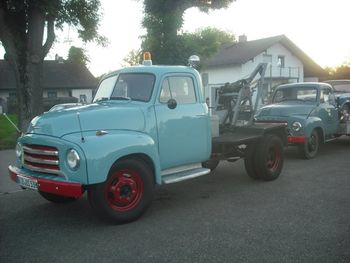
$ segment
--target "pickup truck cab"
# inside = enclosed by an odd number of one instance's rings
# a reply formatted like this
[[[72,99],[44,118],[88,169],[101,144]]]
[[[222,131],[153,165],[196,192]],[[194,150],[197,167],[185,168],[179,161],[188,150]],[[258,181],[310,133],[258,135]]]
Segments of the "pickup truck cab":
[[[270,180],[276,179],[282,170],[283,156],[284,127],[277,125],[262,125],[238,132],[234,131],[212,138],[211,125],[212,121],[203,95],[200,75],[194,68],[185,66],[155,66],[147,65],[124,68],[111,73],[102,79],[92,103],[75,107],[57,108],[33,119],[26,133],[18,139],[16,148],[17,164],[8,167],[11,178],[25,188],[36,190],[49,201],[62,203],[74,201],[87,191],[89,201],[94,211],[103,218],[119,223],[135,220],[145,211],[151,202],[155,185],[173,183],[207,174],[223,159],[233,161],[232,157],[245,157],[248,174],[255,179]]]
[[[256,122],[275,122],[286,123],[288,126],[288,142],[293,145],[297,146],[302,157],[309,159],[315,157],[318,152],[320,144],[344,134],[349,135],[348,122],[343,115],[344,105],[347,105],[348,101],[344,96],[340,98],[336,98],[333,88],[329,84],[323,83],[295,83],[291,84],[287,84],[277,87],[272,97],[272,104],[262,107],[255,116]]]

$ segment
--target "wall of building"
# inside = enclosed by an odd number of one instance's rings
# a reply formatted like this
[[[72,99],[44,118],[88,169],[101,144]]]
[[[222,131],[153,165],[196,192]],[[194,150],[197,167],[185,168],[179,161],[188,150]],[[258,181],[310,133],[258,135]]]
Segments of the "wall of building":
[[[72,90],[72,96],[78,98],[79,102],[80,101],[81,95],[85,95],[86,97],[86,102],[88,103],[92,102],[92,99],[93,93],[91,89],[74,89],[76,90]]]
[[[212,88],[227,82],[232,82],[249,76],[257,66],[259,63],[266,62],[268,65],[265,75],[267,83],[266,90],[266,96],[272,92],[273,87],[283,83],[296,82],[300,82],[304,81],[304,68],[302,62],[289,51],[289,50],[279,43],[277,43],[242,65],[233,65],[202,70],[201,72],[208,75],[208,85],[205,91],[212,100],[214,99]],[[280,64],[279,56],[283,57],[284,66]]]

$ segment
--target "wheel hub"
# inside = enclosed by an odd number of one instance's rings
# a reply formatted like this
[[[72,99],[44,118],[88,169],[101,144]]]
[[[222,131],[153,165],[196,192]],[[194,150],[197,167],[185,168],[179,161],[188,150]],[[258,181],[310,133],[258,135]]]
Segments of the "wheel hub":
[[[129,210],[133,208],[137,205],[140,200],[143,193],[143,184],[137,172],[131,171],[119,171],[113,175],[108,181],[107,186],[107,198],[109,206],[116,210],[120,211],[124,211]]]

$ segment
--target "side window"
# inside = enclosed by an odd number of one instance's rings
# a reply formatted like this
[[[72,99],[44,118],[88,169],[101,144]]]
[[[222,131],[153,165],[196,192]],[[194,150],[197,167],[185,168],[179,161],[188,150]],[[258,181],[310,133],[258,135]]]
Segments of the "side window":
[[[335,103],[335,99],[333,94],[332,93],[330,89],[326,88],[325,88],[321,90],[321,94],[320,101],[322,103],[329,104],[333,104]]]
[[[163,103],[167,103],[168,101],[168,100],[172,98],[169,84],[169,78],[166,78],[163,83],[162,86],[162,88],[160,96],[160,102]]]
[[[160,96],[160,101],[161,103],[165,103],[171,98],[176,100],[178,104],[189,104],[194,103],[196,102],[196,98],[194,86],[193,81],[191,77],[181,76],[177,76],[173,77],[167,77],[164,81],[162,85],[162,88]]]

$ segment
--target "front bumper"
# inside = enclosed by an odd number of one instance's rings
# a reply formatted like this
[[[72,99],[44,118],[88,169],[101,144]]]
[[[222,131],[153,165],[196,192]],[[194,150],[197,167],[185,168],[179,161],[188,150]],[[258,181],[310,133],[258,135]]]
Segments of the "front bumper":
[[[288,136],[288,143],[305,143],[306,141],[306,137],[304,136]]]
[[[78,198],[84,193],[83,185],[79,183],[69,182],[63,182],[34,177],[27,174],[18,168],[14,166],[10,165],[8,168],[11,179],[25,188],[53,194],[62,196]]]

